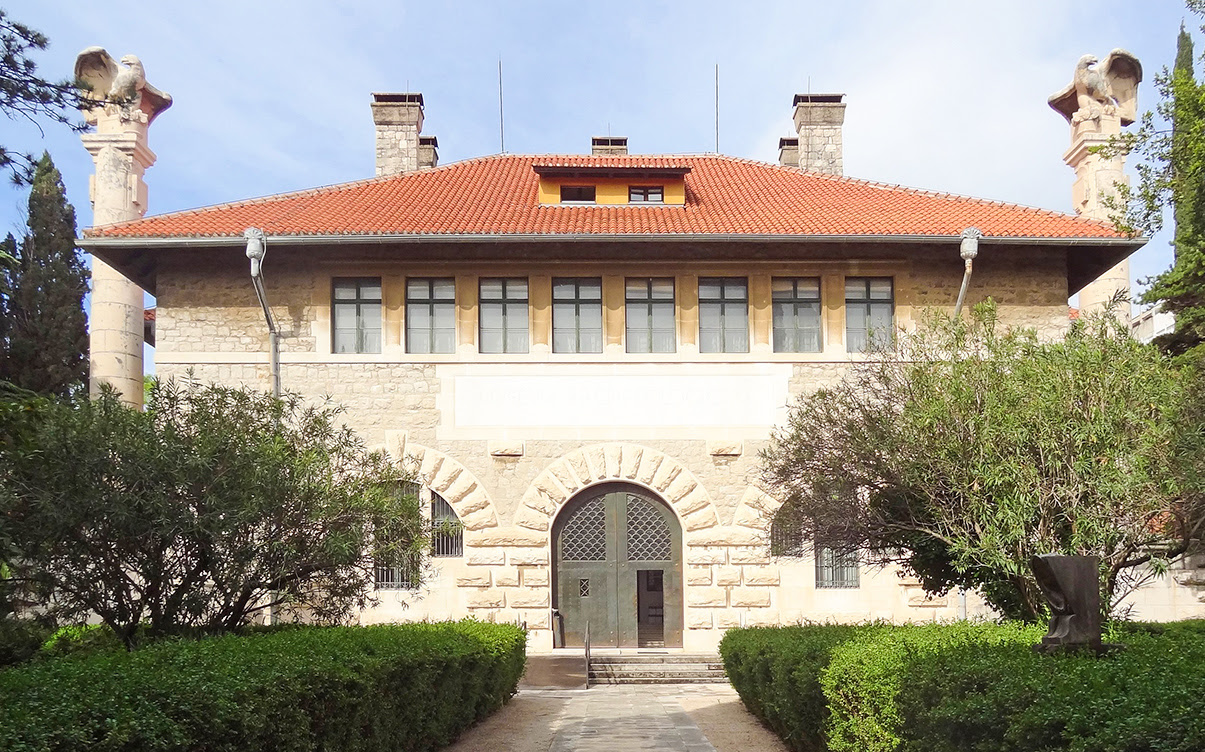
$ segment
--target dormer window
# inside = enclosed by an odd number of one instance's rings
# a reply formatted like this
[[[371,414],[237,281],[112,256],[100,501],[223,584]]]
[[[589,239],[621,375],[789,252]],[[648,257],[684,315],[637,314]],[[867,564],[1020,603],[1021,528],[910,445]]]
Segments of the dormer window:
[[[654,203],[659,204],[664,203],[664,187],[659,185],[657,186],[629,186],[629,203]]]
[[[562,185],[560,188],[560,195],[561,203],[595,203],[596,199],[596,188],[592,185]]]

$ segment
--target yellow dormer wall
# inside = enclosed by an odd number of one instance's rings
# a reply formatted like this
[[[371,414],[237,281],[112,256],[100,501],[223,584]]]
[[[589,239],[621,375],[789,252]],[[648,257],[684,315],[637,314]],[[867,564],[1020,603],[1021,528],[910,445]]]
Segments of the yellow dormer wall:
[[[596,189],[595,205],[625,205],[629,203],[628,198],[630,186],[663,186],[663,204],[636,203],[643,206],[672,205],[685,205],[685,180],[660,177],[646,178],[540,178],[539,187],[539,200],[541,205],[560,205],[560,190],[562,185],[579,186],[593,185]]]

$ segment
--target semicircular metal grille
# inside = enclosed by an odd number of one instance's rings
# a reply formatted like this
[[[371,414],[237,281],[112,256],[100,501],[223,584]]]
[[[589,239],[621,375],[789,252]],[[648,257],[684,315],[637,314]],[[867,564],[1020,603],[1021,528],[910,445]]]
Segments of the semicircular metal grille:
[[[606,561],[606,532],[604,499],[600,497],[585,502],[574,512],[561,531],[561,555],[563,561]]]
[[[671,559],[671,533],[664,517],[655,506],[653,502],[630,493],[627,498],[627,560],[632,561],[667,561]]]

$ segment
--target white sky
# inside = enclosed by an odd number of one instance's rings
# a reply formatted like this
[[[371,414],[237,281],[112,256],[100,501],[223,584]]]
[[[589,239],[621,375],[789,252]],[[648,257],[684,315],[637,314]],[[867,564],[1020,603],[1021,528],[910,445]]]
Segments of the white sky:
[[[52,45],[34,58],[46,77],[68,78],[78,51],[99,44],[115,56],[140,55],[150,82],[176,101],[152,126],[149,142],[160,160],[147,174],[152,214],[368,177],[373,173],[373,133],[369,105],[371,91],[422,91],[426,102],[425,133],[439,136],[441,164],[498,152],[497,63],[503,59],[507,151],[519,153],[587,153],[591,135],[628,135],[632,153],[702,152],[714,150],[714,65],[720,65],[720,151],[737,156],[776,162],[778,137],[791,134],[791,98],[795,92],[844,92],[848,103],[844,134],[846,175],[1069,212],[1073,173],[1061,160],[1070,129],[1045,99],[1069,82],[1077,58],[1124,46],[1145,64],[1139,109],[1155,106],[1154,74],[1171,62],[1183,7],[1173,0],[909,0],[794,2],[723,1],[463,2],[263,1],[156,2],[22,0],[6,3],[12,18],[44,32]],[[0,119],[0,144],[29,151],[49,149],[64,178],[82,228],[92,223],[86,190],[92,162],[73,133],[47,124],[44,136],[27,124]],[[1138,281],[1171,265],[1166,237],[1158,237],[1132,258],[1132,275]],[[20,232],[25,211],[24,191],[0,189],[0,232]]]

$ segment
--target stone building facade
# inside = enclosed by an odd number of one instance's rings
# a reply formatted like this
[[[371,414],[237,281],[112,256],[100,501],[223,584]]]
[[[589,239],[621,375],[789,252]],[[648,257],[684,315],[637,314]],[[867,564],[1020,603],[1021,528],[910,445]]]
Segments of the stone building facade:
[[[915,581],[804,547],[775,545],[777,501],[758,488],[758,453],[794,398],[842,378],[871,332],[868,316],[907,332],[928,309],[952,309],[962,281],[959,234],[972,225],[984,231],[968,303],[994,298],[1003,322],[1054,335],[1066,329],[1068,296],[1141,245],[1100,222],[1015,206],[841,178],[839,96],[816,95],[795,103],[824,110],[794,118],[808,141],[827,145],[824,166],[770,165],[720,156],[629,156],[624,139],[607,138],[604,151],[582,156],[491,156],[436,168],[433,139],[423,138],[420,95],[374,95],[378,179],[91,229],[85,245],[156,296],[157,375],[271,388],[267,329],[247,272],[242,235],[248,225],[265,230],[270,250],[265,273],[269,301],[280,331],[280,378],[285,389],[346,406],[346,419],[368,442],[415,466],[432,515],[456,518],[464,529],[437,554],[417,586],[411,573],[388,573],[363,622],[472,616],[526,623],[534,651],[578,643],[589,619],[595,643],[711,650],[729,626],[835,620],[946,620],[984,612],[975,597],[927,598]],[[807,346],[785,346],[788,319],[807,331]],[[1187,591],[1158,598],[1182,598],[1184,610],[1198,605]],[[655,318],[653,288],[668,291]],[[662,338],[650,347],[641,326]]]

